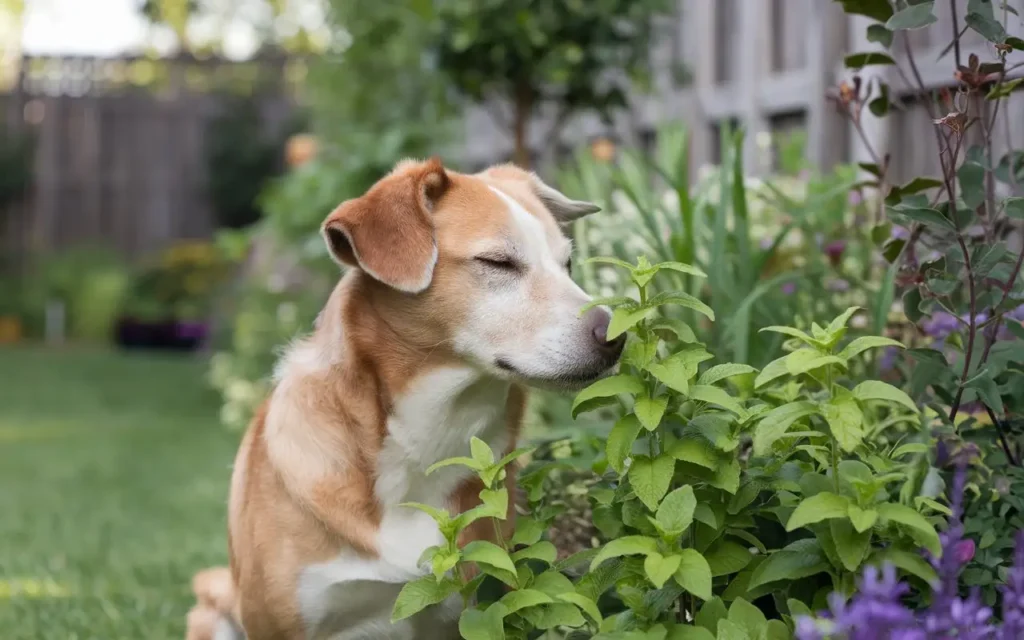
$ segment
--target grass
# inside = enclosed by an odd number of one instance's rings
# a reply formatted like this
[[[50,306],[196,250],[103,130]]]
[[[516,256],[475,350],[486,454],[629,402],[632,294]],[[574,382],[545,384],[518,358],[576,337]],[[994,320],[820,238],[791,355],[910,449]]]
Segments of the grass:
[[[0,350],[0,628],[3,639],[183,639],[185,615],[192,603],[189,582],[196,569],[226,562],[225,508],[230,466],[238,439],[217,424],[217,399],[205,385],[203,363],[192,358],[74,350],[54,351],[23,347]]]

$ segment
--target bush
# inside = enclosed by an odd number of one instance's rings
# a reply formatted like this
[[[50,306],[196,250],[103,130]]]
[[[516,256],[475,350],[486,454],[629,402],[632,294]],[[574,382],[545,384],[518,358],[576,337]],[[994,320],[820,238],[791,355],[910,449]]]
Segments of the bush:
[[[691,327],[664,312],[680,306],[713,320],[713,311],[682,290],[652,293],[654,280],[680,274],[703,279],[702,271],[677,262],[628,264],[613,258],[598,261],[624,269],[640,296],[594,301],[615,307],[608,336],[629,334],[621,372],[596,383],[576,396],[573,414],[616,405],[618,418],[589,465],[596,478],[585,491],[602,546],[559,561],[556,547],[542,536],[567,506],[565,500],[554,501],[544,479],[569,465],[564,458],[528,466],[519,481],[530,503],[508,547],[477,541],[460,550],[455,542],[461,529],[479,518],[503,518],[509,496],[501,483],[504,466],[525,452],[518,451],[496,462],[486,446],[475,440],[469,457],[438,463],[465,465],[479,475],[485,486],[479,507],[454,517],[425,505],[412,505],[436,518],[449,543],[424,555],[434,574],[406,585],[395,607],[396,620],[458,592],[468,603],[459,626],[464,638],[532,637],[534,629],[577,629],[575,637],[614,638],[787,638],[793,633],[795,612],[823,603],[831,589],[852,587],[852,577],[866,565],[888,560],[922,585],[935,578],[934,570],[916,553],[920,545],[939,554],[940,540],[933,523],[944,508],[915,469],[928,444],[907,442],[894,449],[878,436],[903,423],[920,424],[917,408],[905,393],[883,382],[852,376],[867,351],[896,344],[888,338],[865,336],[843,343],[853,307],[824,327],[814,324],[810,334],[786,326],[766,329],[787,336],[789,353],[759,370],[741,363],[709,365],[713,358]],[[510,589],[491,598],[477,593],[485,577],[465,578],[461,567],[472,563]]]

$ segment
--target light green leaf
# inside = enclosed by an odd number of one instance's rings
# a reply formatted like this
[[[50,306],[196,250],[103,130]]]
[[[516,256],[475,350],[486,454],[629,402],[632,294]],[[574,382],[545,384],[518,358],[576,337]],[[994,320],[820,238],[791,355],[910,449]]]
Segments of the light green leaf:
[[[715,319],[715,314],[711,308],[694,296],[680,292],[676,292],[665,294],[659,294],[655,296],[648,301],[647,306],[654,307],[668,305],[674,305],[692,309],[703,315],[713,322]]]
[[[517,573],[516,567],[508,554],[505,550],[490,542],[481,540],[477,540],[467,544],[463,551],[463,560],[483,565],[487,565],[507,571],[514,575]]]
[[[458,592],[459,584],[453,580],[447,579],[438,582],[433,576],[425,576],[404,585],[397,598],[392,612],[391,621],[395,622],[407,618],[432,605],[440,603],[452,595]]]
[[[933,12],[934,1],[930,1],[914,5],[910,5],[892,15],[885,24],[886,28],[892,31],[909,30],[923,28],[938,21]]]
[[[857,403],[852,396],[843,394],[835,396],[820,406],[821,413],[828,423],[834,437],[844,451],[852,451],[861,444],[864,437],[863,424],[863,414]]]
[[[891,454],[891,458],[899,458],[905,455],[912,454],[919,454],[929,452],[929,446],[923,443],[909,443],[897,447]]]
[[[732,397],[728,392],[721,388],[707,385],[694,385],[690,391],[690,398],[695,401],[700,401],[712,404],[717,405],[734,413],[741,418],[745,417],[747,413],[739,401]]]
[[[413,502],[406,503],[401,503],[399,506],[415,509],[426,513],[439,524],[443,524],[450,521],[450,514],[447,510],[435,508],[435,507],[421,503]]]
[[[901,349],[906,348],[900,342],[888,338],[877,336],[863,336],[855,339],[842,350],[838,355],[842,360],[847,360],[869,349],[890,346],[896,347]]]
[[[659,425],[667,407],[668,403],[668,398],[664,396],[654,398],[644,395],[637,398],[634,405],[634,412],[642,425],[649,431],[654,431]]]
[[[631,453],[632,447],[639,433],[641,425],[635,414],[628,414],[617,421],[610,432],[606,444],[606,454],[610,465],[617,472],[621,474],[625,469],[625,461]]]
[[[633,309],[626,307],[618,307],[613,310],[611,319],[608,326],[606,336],[608,340],[613,340],[635,326],[641,321],[655,312],[655,308],[647,308]]]
[[[495,465],[502,468],[509,464],[520,457],[525,455],[532,454],[536,449],[536,447],[522,447],[516,449],[502,457]]]
[[[703,373],[698,380],[698,384],[703,385],[712,385],[722,380],[744,374],[754,373],[758,371],[756,368],[744,364],[729,363],[713,366]]]
[[[825,330],[830,336],[841,333],[845,333],[845,330],[850,319],[855,313],[861,309],[859,306],[853,306],[848,308],[841,314],[830,322],[828,326]]]
[[[700,553],[693,549],[685,549],[681,551],[679,567],[675,573],[675,581],[687,591],[703,600],[710,600],[712,596],[712,576],[710,567],[707,561]]]
[[[933,584],[937,581],[938,577],[933,567],[918,553],[913,553],[893,548],[891,547],[880,552],[877,557],[880,561],[887,562],[906,572],[919,578],[928,584]]]
[[[503,620],[507,612],[504,606],[499,603],[494,603],[485,610],[471,608],[463,611],[459,621],[459,630],[461,637],[465,640],[505,640]]]
[[[485,467],[492,465],[495,461],[493,451],[489,445],[479,438],[475,436],[471,438],[470,445],[473,459],[479,464]]]
[[[785,326],[773,326],[775,325],[761,328],[759,332],[772,332],[787,335],[796,338],[804,343],[812,346],[816,346],[820,344],[820,341],[813,338],[804,332],[794,328]]]
[[[556,598],[561,594],[574,591],[574,587],[571,581],[557,570],[552,569],[544,572],[536,577],[530,586],[532,589],[540,591],[548,595]],[[594,551],[596,556],[596,550],[587,550]]]
[[[611,297],[602,297],[593,299],[582,307],[578,312],[581,317],[587,311],[598,306],[621,307],[628,307],[637,308],[638,304],[636,300],[625,296],[615,296]]]
[[[788,369],[786,364],[786,360],[790,353],[773,361],[766,366],[755,379],[755,388],[759,388],[768,383],[782,376],[788,375]]]
[[[505,487],[497,489],[485,489],[481,490],[480,494],[481,503],[486,509],[490,517],[498,518],[503,520],[507,517],[509,500],[508,491]]]
[[[697,374],[699,364],[714,357],[699,345],[693,345],[670,356],[659,362],[649,365],[648,371],[660,381],[677,392],[684,394],[689,393],[689,380]]]
[[[656,539],[643,536],[626,536],[609,541],[593,559],[590,566],[590,571],[594,571],[603,561],[613,558],[634,555],[647,555],[658,552],[658,544]]]
[[[868,532],[877,520],[878,516],[878,512],[873,509],[862,509],[856,505],[850,503],[848,514],[851,523],[857,532]]]
[[[710,445],[703,440],[692,437],[674,441],[667,449],[667,454],[678,460],[691,463],[712,470],[716,469],[718,465],[718,459],[711,450]]]
[[[787,370],[790,375],[800,375],[828,365],[838,365],[844,367],[846,366],[846,362],[838,357],[830,355],[823,355],[811,349],[801,349],[790,354],[786,359],[786,366]]]
[[[635,457],[629,469],[628,477],[634,492],[647,508],[653,511],[657,508],[660,501],[667,491],[673,475],[675,466],[675,459],[666,454],[662,454],[652,460],[647,457]]]
[[[923,516],[913,509],[902,504],[888,503],[880,503],[876,508],[881,518],[907,527],[914,540],[936,555],[940,555],[942,551],[938,535],[932,525]]]
[[[592,257],[583,262],[586,264],[606,264],[620,267],[632,272],[637,268],[635,266],[620,259],[609,257]]]
[[[685,485],[670,492],[661,503],[657,510],[656,519],[665,533],[674,537],[683,533],[692,523],[697,502],[691,485]]]
[[[583,390],[575,398],[572,409],[572,417],[577,417],[579,413],[585,412],[612,402],[617,395],[624,394],[637,395],[644,392],[644,383],[631,375],[620,374],[599,380]]]
[[[669,261],[671,262],[664,262],[654,265],[659,269],[668,269],[702,278],[707,278],[707,275],[699,268],[679,262]]]
[[[553,564],[557,556],[557,550],[551,542],[547,541],[539,541],[528,547],[512,553],[511,557],[514,562],[518,562],[525,559],[530,559],[539,560],[549,564]]]
[[[732,622],[744,628],[749,638],[759,638],[767,622],[767,620],[763,613],[755,606],[742,598],[737,598],[730,606],[727,619]]]
[[[532,545],[540,540],[546,528],[544,523],[533,518],[527,517],[517,517],[515,524],[515,532],[510,542],[513,545]]]
[[[439,461],[426,469],[426,474],[429,475],[441,468],[445,467],[458,465],[467,467],[475,471],[480,471],[484,469],[486,465],[481,464],[469,457],[455,457]]]
[[[680,342],[689,344],[697,342],[697,338],[692,329],[688,324],[680,320],[668,318],[658,318],[648,326],[650,330],[656,332],[668,332],[674,335]]]
[[[850,521],[843,519],[832,519],[829,524],[833,542],[843,566],[849,571],[853,572],[858,570],[870,547],[871,535],[870,531],[859,532],[851,525]]]
[[[822,492],[802,501],[792,513],[786,525],[786,530],[791,531],[818,522],[828,519],[846,517],[850,503],[846,497],[828,492]]]
[[[898,403],[916,412],[918,408],[911,398],[903,391],[887,383],[873,380],[868,380],[857,385],[853,390],[853,394],[856,399],[861,401],[880,400]]]
[[[753,438],[754,454],[758,456],[763,456],[769,453],[773,444],[784,435],[793,423],[802,418],[818,413],[818,405],[805,401],[798,401],[779,406],[766,413],[758,422]]]
[[[694,520],[702,523],[717,531],[719,527],[719,521],[712,507],[706,503],[699,503],[694,510]]]
[[[677,625],[671,631],[667,640],[716,640],[715,635],[707,629],[699,626],[681,625]]]
[[[644,570],[648,578],[655,587],[659,589],[663,587],[666,581],[671,578],[679,567],[682,558],[678,555],[672,555],[665,557],[658,553],[653,553],[646,556],[644,563]]]
[[[507,615],[528,607],[555,602],[552,597],[542,592],[531,589],[520,589],[508,593],[502,597],[499,601],[507,610]]]
[[[455,567],[459,560],[461,555],[460,553],[436,552],[431,560],[431,571],[436,580],[440,581],[449,571]]]
[[[714,477],[708,481],[710,485],[722,489],[731,494],[735,494],[739,487],[741,470],[740,465],[737,459],[733,458],[727,464],[721,464],[716,468]]]
[[[748,635],[743,627],[738,624],[727,619],[723,619],[718,621],[717,636],[717,640],[750,640],[751,636]]]
[[[561,593],[555,597],[558,599],[575,605],[582,611],[594,620],[599,626],[603,619],[596,603],[589,598],[581,594],[574,592]]]
[[[705,553],[705,557],[710,567],[713,578],[739,572],[747,566],[754,557],[746,547],[731,541],[718,541]]]

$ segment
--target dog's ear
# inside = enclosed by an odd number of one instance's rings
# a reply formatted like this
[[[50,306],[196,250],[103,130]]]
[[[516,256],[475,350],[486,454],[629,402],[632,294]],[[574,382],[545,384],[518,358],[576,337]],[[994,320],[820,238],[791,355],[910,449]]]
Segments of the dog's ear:
[[[584,201],[573,200],[545,183],[535,174],[530,174],[530,181],[532,190],[560,224],[564,225],[601,210],[598,205]]]
[[[341,264],[359,268],[375,279],[395,289],[409,293],[419,293],[429,286],[437,259],[437,250],[432,213],[438,201],[450,187],[451,181],[438,158],[423,163],[401,162],[393,172],[378,182],[362,197],[344,202],[329,215],[322,226],[322,231],[332,256]]]

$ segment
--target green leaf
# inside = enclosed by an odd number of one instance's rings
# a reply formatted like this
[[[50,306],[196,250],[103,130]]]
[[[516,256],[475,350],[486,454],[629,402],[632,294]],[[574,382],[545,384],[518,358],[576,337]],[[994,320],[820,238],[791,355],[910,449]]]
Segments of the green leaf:
[[[646,303],[650,307],[655,307],[667,305],[675,305],[692,309],[703,315],[713,322],[715,319],[715,314],[711,308],[694,296],[680,292],[658,294]]]
[[[625,307],[618,307],[613,310],[611,319],[607,329],[606,336],[608,340],[613,340],[635,326],[641,321],[655,312],[655,308],[648,308],[632,309]]]
[[[656,519],[664,532],[668,535],[675,537],[683,533],[692,523],[697,502],[691,486],[685,485],[669,493],[661,503],[656,512]]]
[[[647,508],[653,511],[657,508],[660,501],[667,491],[673,475],[675,466],[675,459],[666,454],[662,454],[652,460],[647,457],[635,457],[628,471],[628,477],[634,492]]]
[[[548,570],[536,577],[529,588],[540,591],[548,595],[556,598],[561,594],[574,591],[575,589],[571,581],[557,570]],[[598,550],[595,549],[586,551],[591,552],[596,556]]]
[[[754,383],[755,389],[759,388],[772,381],[789,373],[787,368],[786,361],[790,354],[779,358],[766,365],[755,379]],[[815,353],[817,352],[813,350],[808,350]]]
[[[974,390],[982,401],[998,416],[1003,415],[1005,410],[999,389],[992,377],[992,371],[985,370],[977,374],[963,386],[967,389]]]
[[[838,0],[842,6],[845,13],[850,14],[866,16],[880,22],[886,22],[893,14],[892,6],[888,0]]]
[[[537,606],[554,602],[552,597],[540,591],[529,589],[522,589],[508,592],[499,600],[500,604],[504,606],[507,611],[507,615],[528,607]]]
[[[650,431],[654,431],[659,426],[668,404],[668,398],[664,396],[653,398],[645,395],[637,398],[634,405],[634,412],[643,427]]]
[[[799,401],[786,404],[771,410],[758,422],[753,438],[754,454],[758,456],[763,456],[769,453],[773,444],[784,435],[793,423],[802,418],[818,413],[818,407],[815,403],[804,401]]]
[[[863,414],[855,399],[851,395],[844,394],[835,396],[820,406],[821,413],[826,420],[834,437],[844,451],[852,451],[861,444],[864,437],[863,422]]]
[[[892,31],[909,30],[923,28],[938,21],[933,12],[933,8],[934,2],[924,2],[916,5],[910,5],[892,15],[885,24],[886,28]]]
[[[840,519],[832,519],[829,524],[833,542],[837,552],[844,567],[851,572],[856,571],[860,566],[870,547],[871,531],[860,532],[855,529],[848,520]]]
[[[713,578],[717,577],[737,573],[746,567],[754,557],[747,548],[734,542],[728,541],[718,541],[704,555],[710,567]]]
[[[481,540],[476,540],[466,545],[463,550],[463,561],[474,562],[481,565],[486,565],[507,571],[514,575],[518,572],[509,554],[505,550],[490,542]]]
[[[606,560],[623,556],[638,555],[646,556],[658,552],[658,544],[655,539],[643,536],[626,536],[609,541],[594,558],[590,565],[590,571],[593,571]]]
[[[980,164],[972,162],[964,162],[957,172],[961,190],[961,195],[966,205],[971,208],[976,208],[985,201],[985,188],[984,184],[986,173],[985,169]]]
[[[599,609],[595,601],[581,594],[574,592],[567,592],[556,595],[557,599],[573,604],[590,617],[599,625],[603,619]]]
[[[494,603],[485,610],[475,609],[467,609],[462,612],[459,622],[459,630],[461,638],[465,640],[505,640],[503,620],[507,612],[502,604]]]
[[[576,606],[566,603],[555,603],[525,610],[520,614],[537,629],[542,630],[558,627],[579,627],[587,623]]]
[[[572,409],[573,418],[577,417],[579,413],[585,412],[614,401],[614,397],[623,394],[637,395],[644,392],[644,384],[638,379],[629,375],[621,374],[599,380],[583,390],[576,396]]]
[[[433,507],[422,503],[412,502],[402,503],[398,506],[416,509],[427,514],[439,524],[443,524],[450,521],[450,513],[446,510]]]
[[[937,581],[938,577],[933,567],[923,558],[917,553],[912,553],[890,547],[880,552],[878,558],[883,561],[889,562],[898,568],[925,581],[928,584],[933,584]]]
[[[710,445],[700,439],[694,438],[686,438],[674,441],[667,449],[667,453],[675,459],[697,465],[712,470],[716,469],[719,463],[718,457],[710,450]]]
[[[446,579],[439,582],[432,576],[425,576],[407,583],[402,588],[397,598],[392,611],[391,621],[396,622],[409,617],[421,611],[427,607],[442,602],[452,595],[458,592],[459,584],[453,580]]]
[[[862,52],[844,56],[844,67],[851,69],[861,69],[868,66],[881,65],[895,65],[895,60],[889,55],[882,52]]]
[[[626,269],[631,273],[637,268],[633,265],[620,259],[609,257],[593,257],[586,260],[583,264],[606,264],[615,266]]]
[[[707,278],[707,274],[699,268],[686,264],[678,262],[664,262],[654,265],[659,269],[667,269],[695,276],[701,278]]]
[[[657,363],[653,363],[648,366],[648,371],[664,384],[677,392],[684,394],[689,393],[689,382],[697,373],[699,364],[714,357],[701,346],[694,345],[672,355]]]
[[[867,40],[870,42],[876,42],[887,48],[892,44],[894,33],[880,24],[872,24],[867,29]]]
[[[860,401],[880,400],[897,403],[913,411],[917,412],[918,408],[911,398],[903,391],[891,385],[880,381],[868,380],[857,385],[853,390],[853,396]]]
[[[679,567],[675,573],[675,581],[688,592],[703,600],[710,600],[712,596],[712,576],[710,567],[707,561],[700,553],[693,549],[685,549],[681,551]]]
[[[757,566],[750,578],[747,588],[752,590],[763,585],[782,580],[793,580],[829,571],[829,565],[819,543],[815,538],[800,540],[789,545],[785,548],[772,554]]]
[[[848,514],[851,523],[857,532],[868,532],[877,520],[878,516],[878,512],[873,509],[862,509],[856,505],[850,503]]]
[[[557,556],[557,550],[551,542],[547,541],[538,541],[530,546],[512,553],[511,557],[514,562],[518,562],[525,559],[530,559],[539,560],[549,564],[553,564]]]
[[[516,518],[514,535],[510,541],[512,545],[532,545],[540,540],[546,528],[544,523],[534,518],[526,517],[520,517]]]
[[[751,636],[748,635],[742,626],[727,619],[723,619],[718,621],[717,636],[717,640],[750,640]]]
[[[578,313],[582,316],[586,311],[599,306],[607,306],[615,308],[622,306],[636,308],[639,302],[631,298],[624,296],[613,296],[611,297],[604,297],[594,298],[580,308]]]
[[[838,354],[841,359],[848,360],[869,349],[890,346],[896,347],[901,349],[906,348],[900,342],[888,338],[877,336],[865,336],[857,338],[851,342]]]
[[[672,333],[680,342],[689,344],[697,342],[697,338],[690,326],[684,322],[680,320],[668,318],[659,318],[648,325],[650,330],[657,333]]]
[[[707,385],[694,385],[690,391],[690,397],[692,400],[705,402],[717,405],[725,409],[734,413],[741,418],[745,417],[747,413],[739,401],[734,398],[721,388]]]
[[[630,456],[632,448],[641,428],[638,418],[633,414],[628,414],[617,421],[610,431],[606,444],[606,456],[611,467],[620,474],[625,471],[625,460]]]
[[[916,207],[899,205],[891,208],[892,212],[896,213],[910,220],[922,223],[926,225],[945,229],[951,231],[955,231],[956,227],[952,221],[944,216],[938,210],[925,207]]]
[[[495,461],[492,449],[489,445],[479,438],[474,436],[470,442],[472,457],[477,463],[484,467],[492,465]]]
[[[715,634],[703,627],[684,625],[677,625],[672,630],[667,640],[716,640]]]
[[[729,609],[728,616],[728,620],[739,625],[746,631],[747,637],[752,638],[756,638],[760,637],[768,621],[760,609],[742,598],[737,598],[732,604]]]
[[[790,375],[798,375],[806,373],[825,366],[832,365],[846,366],[846,362],[838,357],[830,355],[823,355],[812,349],[801,349],[790,354],[786,357],[785,362],[787,370]]]
[[[786,531],[792,531],[820,521],[835,518],[846,518],[850,503],[846,497],[828,492],[822,492],[802,501],[792,513],[786,525]]]
[[[758,372],[758,370],[750,365],[730,363],[713,366],[703,373],[698,380],[698,384],[705,385],[712,385],[722,380],[741,375]]]
[[[913,509],[904,505],[892,503],[882,503],[876,506],[881,518],[907,527],[914,540],[936,555],[941,555],[941,546],[938,535],[933,527],[923,516]]]
[[[1002,24],[990,17],[974,12],[969,12],[965,19],[965,24],[991,42],[1001,44],[1006,41],[1007,35]]]
[[[1004,209],[1007,216],[1014,219],[1024,219],[1024,198],[1020,197],[1010,197],[1003,200]]]
[[[464,466],[478,472],[484,469],[486,465],[481,464],[469,457],[455,457],[439,461],[426,469],[426,474],[429,475],[441,468],[449,466]]]
[[[703,604],[697,612],[694,622],[699,626],[709,631],[713,631],[717,628],[718,620],[727,619],[728,611],[721,597],[716,596]]]
[[[671,578],[678,568],[682,557],[678,555],[673,555],[665,557],[658,553],[653,553],[646,556],[644,563],[644,570],[648,578],[655,587],[661,589],[670,577]]]
[[[819,341],[804,332],[794,328],[786,326],[778,326],[774,325],[765,327],[759,330],[759,332],[771,332],[791,336],[809,345],[815,346],[821,343]]]

